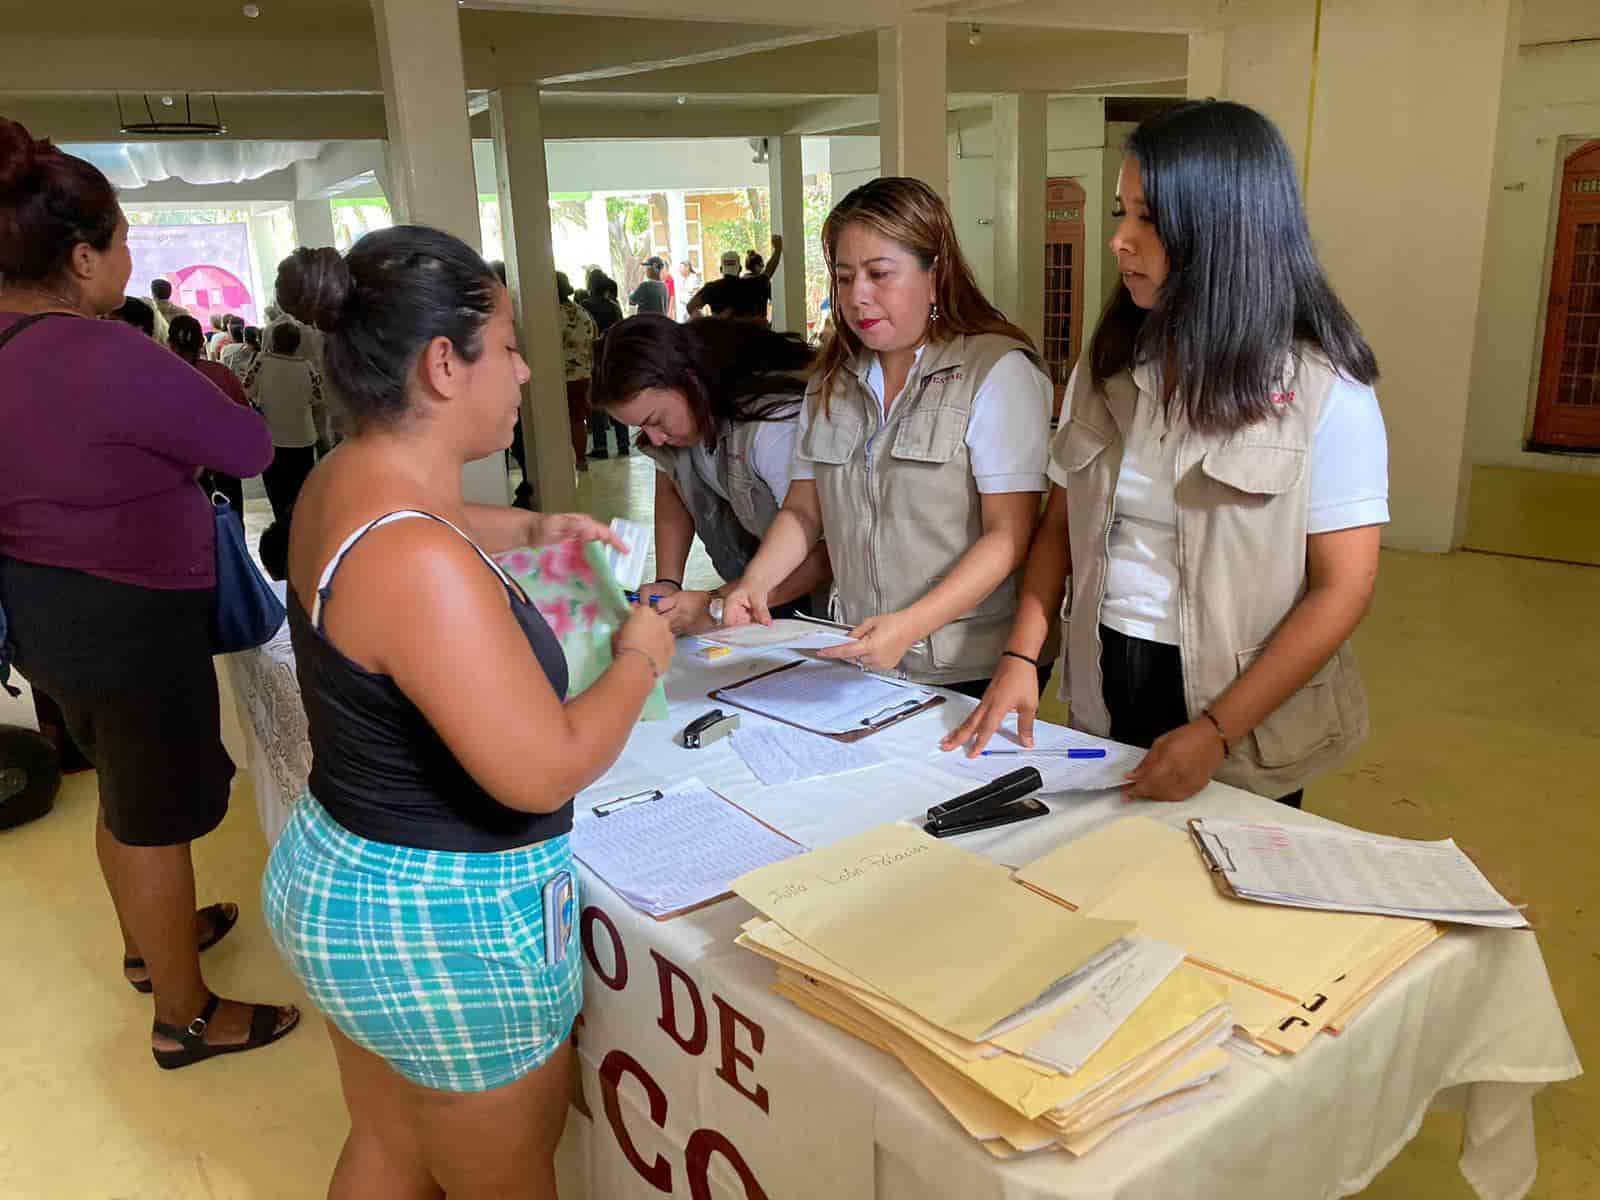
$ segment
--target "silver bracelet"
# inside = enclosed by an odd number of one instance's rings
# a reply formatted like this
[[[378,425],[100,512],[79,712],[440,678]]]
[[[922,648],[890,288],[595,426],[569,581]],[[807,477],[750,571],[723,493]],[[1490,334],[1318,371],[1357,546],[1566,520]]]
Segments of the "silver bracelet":
[[[634,647],[624,647],[616,651],[613,659],[617,659],[626,654],[637,654],[646,661],[653,674],[653,682],[658,682],[662,674],[653,657],[641,649]]]

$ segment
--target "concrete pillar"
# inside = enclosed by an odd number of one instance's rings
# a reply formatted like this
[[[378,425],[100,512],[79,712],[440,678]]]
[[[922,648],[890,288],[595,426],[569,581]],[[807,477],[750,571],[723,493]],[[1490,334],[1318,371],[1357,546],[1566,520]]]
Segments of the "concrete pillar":
[[[689,257],[685,194],[682,189],[666,192],[670,248],[668,268],[676,279],[678,262]],[[682,288],[682,280],[678,278],[678,288]],[[688,299],[680,294],[680,300]]]
[[[911,176],[922,180],[942,196],[949,198],[948,138],[947,133],[947,23],[943,16],[908,15],[892,28],[879,32],[880,175]]]
[[[330,201],[325,199],[297,200],[293,204],[297,246],[316,248],[335,245],[335,236]]]
[[[388,141],[386,190],[397,223],[426,224],[454,235],[475,249],[481,249],[481,236],[457,6],[438,0],[372,0],[384,93]],[[468,501],[504,505],[511,500],[504,454],[494,454],[463,467],[463,490]]]
[[[490,107],[508,279],[532,376],[523,394],[522,419],[534,507],[542,511],[568,511],[576,508],[576,482],[567,411],[559,309],[555,288],[548,178],[537,84],[510,84],[491,94]]]
[[[1218,97],[1222,96],[1225,55],[1225,34],[1217,32],[1188,35],[1187,96],[1192,99]]]
[[[1334,285],[1375,349],[1383,375],[1378,387],[1389,434],[1391,524],[1385,532],[1386,545],[1444,552],[1457,544],[1464,507],[1471,355],[1461,351],[1475,342],[1502,91],[1518,36],[1514,0],[1355,0],[1323,10],[1301,5],[1292,19],[1272,0],[1244,0],[1230,8],[1223,55],[1223,94],[1264,110],[1277,122],[1302,162],[1311,232]],[[1396,213],[1426,214],[1423,220],[1396,220]]]
[[[1046,97],[1040,93],[996,95],[993,105],[995,204],[994,213],[994,301],[1009,318],[1033,338],[1036,346],[1042,347],[1044,327],[1044,271],[1045,181],[1047,173]]]
[[[804,335],[806,331],[806,273],[805,194],[801,136],[792,134],[769,139],[769,194],[771,199],[772,231],[783,238],[783,256],[773,281],[773,328]]]

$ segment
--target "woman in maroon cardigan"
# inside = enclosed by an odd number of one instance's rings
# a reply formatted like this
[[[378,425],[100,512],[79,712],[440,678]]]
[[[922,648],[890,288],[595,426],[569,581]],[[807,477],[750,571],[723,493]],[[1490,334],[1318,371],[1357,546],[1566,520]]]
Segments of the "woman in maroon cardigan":
[[[221,939],[238,917],[237,905],[217,904],[197,912],[190,842],[216,827],[225,813],[233,767],[220,742],[219,701],[209,645],[215,590],[214,517],[195,480],[203,468],[243,477],[258,473],[272,457],[270,438],[260,416],[227,400],[212,384],[164,348],[120,322],[95,320],[119,306],[131,268],[126,223],[110,185],[99,171],[0,117],[0,430],[0,597],[17,666],[60,702],[71,734],[99,770],[98,858],[125,937],[125,973],[136,990],[154,993],[153,1050],[162,1066],[178,1066],[277,1040],[299,1021],[296,1009],[218,1000],[202,980],[197,951]]]

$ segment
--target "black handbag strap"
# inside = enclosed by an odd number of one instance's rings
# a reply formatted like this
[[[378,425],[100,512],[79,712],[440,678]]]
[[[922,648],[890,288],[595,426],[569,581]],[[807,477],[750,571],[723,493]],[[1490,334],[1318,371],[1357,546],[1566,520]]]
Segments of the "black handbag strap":
[[[0,350],[4,349],[9,342],[28,328],[52,316],[69,316],[74,314],[54,312],[44,312],[26,316],[15,322],[0,335]]]

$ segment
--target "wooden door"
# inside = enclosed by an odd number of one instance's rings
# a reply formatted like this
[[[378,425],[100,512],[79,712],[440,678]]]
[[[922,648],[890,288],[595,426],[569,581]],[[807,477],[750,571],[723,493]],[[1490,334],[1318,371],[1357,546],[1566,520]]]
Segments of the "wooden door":
[[[1538,395],[1532,438],[1533,446],[1600,448],[1600,141],[1589,142],[1568,158],[1562,176],[1560,203]]]
[[[1065,177],[1046,179],[1045,278],[1043,356],[1054,385],[1054,417],[1059,417],[1067,382],[1080,350],[1082,325],[1085,191],[1076,180]]]

